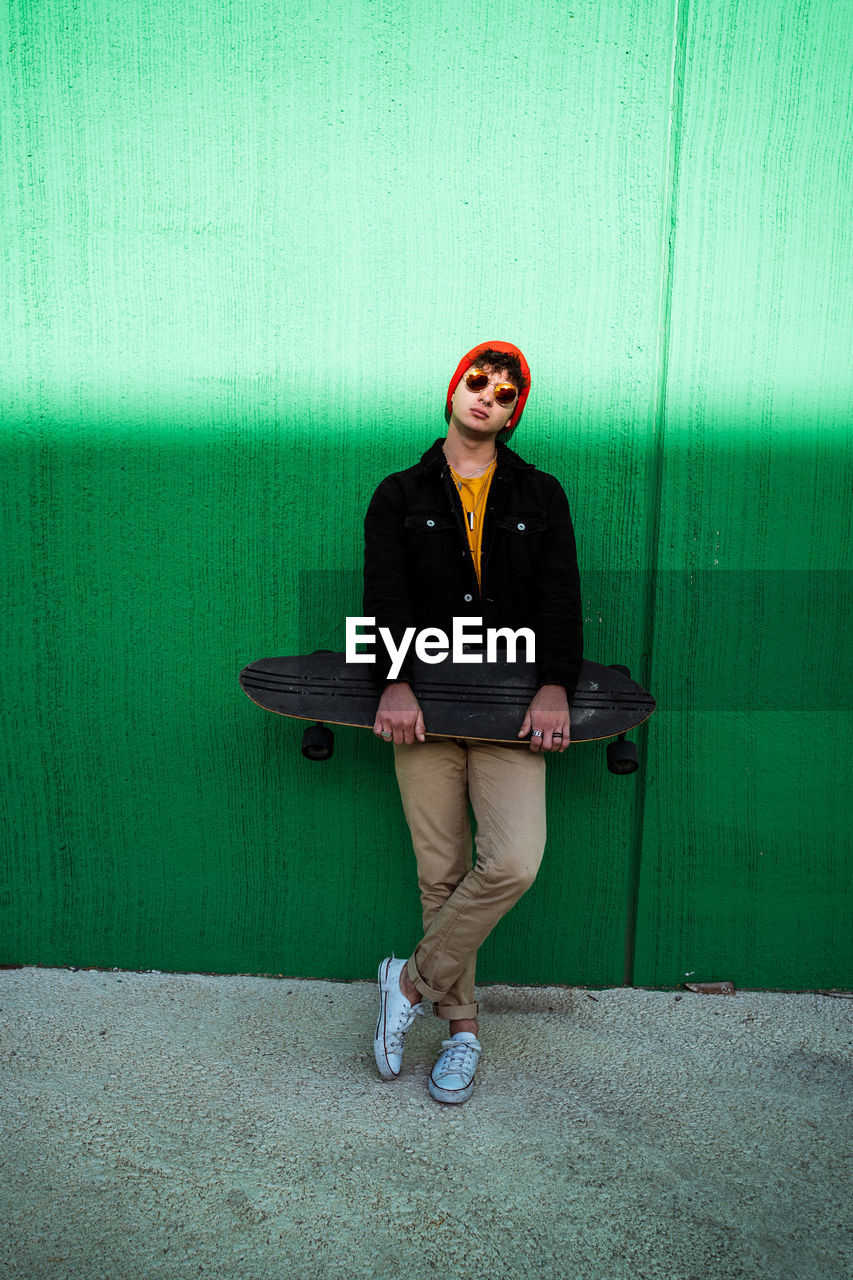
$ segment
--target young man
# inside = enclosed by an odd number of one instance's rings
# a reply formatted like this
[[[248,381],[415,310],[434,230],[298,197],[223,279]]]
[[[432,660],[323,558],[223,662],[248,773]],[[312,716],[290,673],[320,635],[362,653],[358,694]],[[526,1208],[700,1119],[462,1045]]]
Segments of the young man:
[[[410,659],[390,682],[391,658],[380,642],[376,670],[382,690],[373,731],[394,746],[396,774],[416,856],[425,934],[407,960],[386,958],[379,967],[380,1009],[373,1046],[380,1076],[391,1080],[399,1074],[405,1034],[428,1000],[451,1025],[427,1085],[433,1098],[448,1103],[464,1102],[470,1095],[481,1047],[474,990],[476,951],[498,921],[533,883],[545,846],[545,751],[564,751],[570,742],[570,705],[582,662],[582,615],[574,535],[567,500],[558,481],[522,460],[504,444],[517,426],[530,389],[530,373],[523,354],[510,343],[481,343],[462,358],[449,384],[446,400],[447,436],[435,442],[415,466],[384,479],[373,496],[365,518],[365,614],[390,631],[397,646],[406,627],[438,627],[450,635],[454,617],[477,617],[488,627],[532,628],[535,635],[538,689],[527,710],[516,747],[466,739],[430,739],[412,686]],[[475,814],[477,860],[473,866],[468,800]]]

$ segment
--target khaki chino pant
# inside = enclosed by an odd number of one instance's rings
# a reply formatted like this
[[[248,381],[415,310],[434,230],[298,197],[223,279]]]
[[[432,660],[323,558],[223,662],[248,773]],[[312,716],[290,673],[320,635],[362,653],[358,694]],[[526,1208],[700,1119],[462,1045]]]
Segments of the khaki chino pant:
[[[476,1018],[479,1009],[474,999],[476,952],[489,933],[534,881],[543,856],[545,840],[545,757],[524,747],[503,746],[471,739],[439,739],[395,747],[395,765],[402,801],[415,850],[425,933],[406,965],[410,979],[442,1019]],[[476,818],[476,860],[474,864],[468,800]]]

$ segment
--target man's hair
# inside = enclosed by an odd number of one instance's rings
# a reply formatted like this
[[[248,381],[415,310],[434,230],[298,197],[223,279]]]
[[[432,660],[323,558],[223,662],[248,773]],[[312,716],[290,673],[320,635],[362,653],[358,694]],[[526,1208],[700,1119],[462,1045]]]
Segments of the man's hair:
[[[480,352],[469,367],[487,367],[491,372],[505,371],[509,379],[517,388],[520,392],[524,391],[527,385],[518,357],[511,353],[493,349],[487,349]]]

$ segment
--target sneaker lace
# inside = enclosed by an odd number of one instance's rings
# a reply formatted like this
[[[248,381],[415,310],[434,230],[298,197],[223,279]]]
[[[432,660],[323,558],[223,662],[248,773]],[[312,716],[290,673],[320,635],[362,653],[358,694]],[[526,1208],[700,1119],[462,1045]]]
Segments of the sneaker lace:
[[[479,1055],[477,1047],[470,1042],[460,1041],[451,1039],[442,1041],[442,1047],[445,1052],[442,1056],[441,1074],[465,1074],[472,1066],[471,1060],[473,1056],[475,1066]]]
[[[424,1002],[420,1002],[416,1005],[410,1006],[409,1013],[399,1012],[395,1025],[390,1025],[386,1031],[386,1040],[389,1050],[393,1052],[398,1052],[402,1050],[404,1037],[417,1016],[425,1016],[431,1011],[423,1007]]]

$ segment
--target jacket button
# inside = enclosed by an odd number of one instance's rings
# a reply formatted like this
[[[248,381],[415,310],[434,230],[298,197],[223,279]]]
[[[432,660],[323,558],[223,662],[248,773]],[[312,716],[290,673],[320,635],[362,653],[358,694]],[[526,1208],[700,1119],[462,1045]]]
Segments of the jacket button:
[[[516,528],[520,531],[524,531],[526,527],[525,523],[521,522],[519,522]]]
[[[473,598],[471,594],[465,594],[464,598],[465,602],[471,602]]]
[[[435,522],[430,519],[426,521],[426,525],[431,528],[434,527]]]

